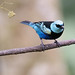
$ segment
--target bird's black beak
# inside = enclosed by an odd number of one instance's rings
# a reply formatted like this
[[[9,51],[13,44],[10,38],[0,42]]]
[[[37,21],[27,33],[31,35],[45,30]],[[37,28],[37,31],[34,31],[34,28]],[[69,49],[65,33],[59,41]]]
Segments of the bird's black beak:
[[[64,26],[61,26],[61,29],[64,29]]]

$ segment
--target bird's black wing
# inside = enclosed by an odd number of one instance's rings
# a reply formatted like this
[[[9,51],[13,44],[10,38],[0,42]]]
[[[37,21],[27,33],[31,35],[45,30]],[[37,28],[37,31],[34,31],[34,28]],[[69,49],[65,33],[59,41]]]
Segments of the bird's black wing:
[[[42,23],[43,22],[46,27],[50,29],[51,22],[52,23],[55,21],[40,21],[38,22],[34,22],[37,23]]]
[[[34,23],[39,25],[37,25],[40,29],[41,31],[48,35],[51,35],[51,30],[50,26],[52,22],[53,24],[53,21],[41,21],[37,22],[34,22]],[[41,25],[42,26],[39,26],[40,24]]]

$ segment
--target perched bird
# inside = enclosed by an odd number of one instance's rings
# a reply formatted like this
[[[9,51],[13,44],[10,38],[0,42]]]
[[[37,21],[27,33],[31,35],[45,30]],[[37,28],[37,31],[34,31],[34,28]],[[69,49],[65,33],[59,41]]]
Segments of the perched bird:
[[[58,47],[60,45],[57,41],[56,39],[60,37],[62,34],[64,30],[64,24],[61,20],[58,20],[54,21],[44,21],[34,22],[26,21],[22,21],[21,23],[29,26],[33,28],[39,36],[39,37],[41,41],[41,44],[43,47],[44,50],[44,45],[42,39],[51,40],[55,40],[55,42],[57,45]]]

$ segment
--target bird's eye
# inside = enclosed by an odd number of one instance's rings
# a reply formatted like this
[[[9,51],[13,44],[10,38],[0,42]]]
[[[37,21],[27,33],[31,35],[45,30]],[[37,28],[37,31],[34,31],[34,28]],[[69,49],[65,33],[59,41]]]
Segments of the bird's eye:
[[[56,27],[60,28],[61,26],[57,24],[56,23]]]

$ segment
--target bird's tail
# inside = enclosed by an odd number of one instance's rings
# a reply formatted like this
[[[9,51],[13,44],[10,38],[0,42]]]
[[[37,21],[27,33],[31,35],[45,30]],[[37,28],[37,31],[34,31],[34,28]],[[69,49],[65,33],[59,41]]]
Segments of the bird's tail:
[[[33,26],[33,23],[29,21],[23,21],[20,23],[31,26],[32,24]]]

